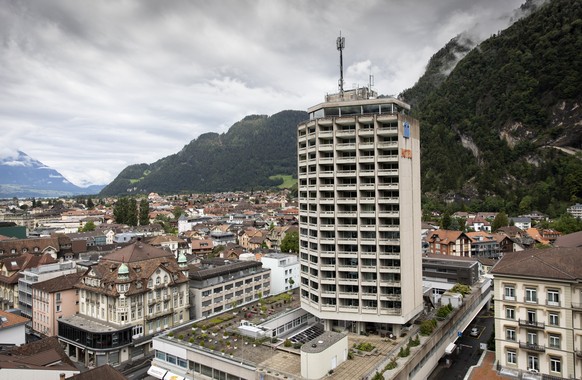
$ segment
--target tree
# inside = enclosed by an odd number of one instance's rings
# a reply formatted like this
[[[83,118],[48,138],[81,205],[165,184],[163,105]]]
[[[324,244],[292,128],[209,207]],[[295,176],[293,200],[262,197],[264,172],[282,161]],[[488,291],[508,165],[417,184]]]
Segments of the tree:
[[[451,226],[452,221],[451,220],[451,216],[449,212],[450,211],[445,211],[442,216],[441,220],[440,227],[445,230],[449,230]]]
[[[115,219],[116,223],[122,224],[126,224],[129,204],[128,199],[129,198],[123,197],[117,200],[113,208],[113,212]]]
[[[505,212],[501,211],[495,217],[492,223],[492,231],[494,232],[498,230],[499,228],[504,227],[509,225],[509,220],[507,215]]]
[[[80,230],[80,232],[87,232],[94,231],[96,228],[96,226],[94,222],[92,221],[88,221]]]
[[[139,225],[148,225],[149,223],[149,211],[150,213],[149,204],[147,198],[143,198],[140,200],[139,207]]]
[[[86,204],[87,208],[92,209],[96,206],[95,205],[91,197],[88,197],[87,200]]]
[[[287,233],[281,242],[281,252],[289,252],[298,253],[299,251],[299,233],[296,231],[292,231]]]
[[[137,202],[135,198],[131,198],[129,201],[129,205],[128,209],[127,220],[126,224],[127,224],[131,226],[137,226],[138,224],[138,217]]]

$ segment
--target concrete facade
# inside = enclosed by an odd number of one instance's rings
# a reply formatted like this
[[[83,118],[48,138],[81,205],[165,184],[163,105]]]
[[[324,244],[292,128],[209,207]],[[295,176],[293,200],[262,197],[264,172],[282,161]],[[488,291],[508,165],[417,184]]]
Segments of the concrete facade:
[[[298,125],[298,163],[300,222],[301,299],[303,308],[325,321],[327,331],[337,326],[355,332],[381,328],[398,333],[400,326],[415,317],[422,309],[420,174],[420,134],[418,121],[406,115],[410,106],[393,98],[375,99],[373,92],[357,90],[345,91],[343,99],[340,95],[327,96],[326,101],[309,109],[310,119]],[[373,97],[360,97],[361,93]]]

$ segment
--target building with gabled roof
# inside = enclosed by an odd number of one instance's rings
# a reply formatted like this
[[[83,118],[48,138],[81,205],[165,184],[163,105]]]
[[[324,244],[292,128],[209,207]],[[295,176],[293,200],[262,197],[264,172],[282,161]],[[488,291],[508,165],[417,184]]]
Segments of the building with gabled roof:
[[[432,254],[439,254],[455,256],[463,256],[467,257],[471,255],[471,240],[464,232],[460,231],[438,229],[430,232],[429,231],[425,240],[429,244],[428,252]]]
[[[26,342],[26,325],[29,321],[29,319],[16,314],[0,310],[0,346],[20,346]]]
[[[21,271],[47,264],[55,263],[56,261],[50,254],[36,255],[29,253],[25,253],[17,256],[8,257],[0,260],[0,309],[6,309],[18,307],[19,301],[18,281],[20,276]]]
[[[490,272],[494,277],[496,356],[499,372],[508,375],[519,375],[525,372],[533,372],[554,378],[578,378],[582,371],[582,270],[582,248],[548,248],[506,253]]]
[[[66,354],[56,338],[46,338],[17,347],[11,349],[0,353],[0,379],[27,379],[60,380],[63,373],[65,377],[70,377],[80,372]]]
[[[87,365],[101,365],[108,362],[114,365],[133,359],[141,357],[149,352],[149,343],[154,334],[185,322],[189,320],[188,266],[185,255],[180,255],[177,261],[172,252],[137,241],[127,246],[114,251],[104,256],[83,275],[76,286],[79,290],[79,314],[58,319],[58,334],[68,353]]]

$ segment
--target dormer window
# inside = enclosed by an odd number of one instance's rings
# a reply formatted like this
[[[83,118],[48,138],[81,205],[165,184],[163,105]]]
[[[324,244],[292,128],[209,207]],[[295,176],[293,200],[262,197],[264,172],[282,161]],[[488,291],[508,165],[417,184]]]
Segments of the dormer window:
[[[154,280],[150,279],[148,281],[148,287],[152,287],[153,285],[153,281]]]

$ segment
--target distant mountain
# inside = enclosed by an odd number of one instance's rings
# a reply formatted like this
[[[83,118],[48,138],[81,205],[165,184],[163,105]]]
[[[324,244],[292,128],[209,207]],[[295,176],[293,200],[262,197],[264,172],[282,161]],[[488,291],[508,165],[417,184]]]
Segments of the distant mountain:
[[[307,119],[308,113],[301,111],[283,111],[271,116],[261,115],[251,115],[236,123],[225,134],[206,133],[193,140],[178,153],[161,159],[151,165],[145,164],[132,165],[123,170],[116,179],[102,190],[101,195],[114,195],[156,192],[163,193],[212,192],[258,189],[275,186],[283,181],[268,179],[275,175],[289,175],[296,176],[297,171],[296,154],[297,150],[296,128],[298,123]]]
[[[92,186],[85,188],[78,187],[70,182],[57,171],[32,158],[19,150],[16,156],[0,158],[0,198],[27,197],[51,197],[70,196],[84,194],[97,194],[104,186]]]

